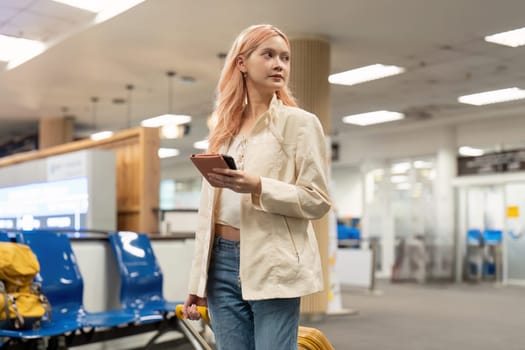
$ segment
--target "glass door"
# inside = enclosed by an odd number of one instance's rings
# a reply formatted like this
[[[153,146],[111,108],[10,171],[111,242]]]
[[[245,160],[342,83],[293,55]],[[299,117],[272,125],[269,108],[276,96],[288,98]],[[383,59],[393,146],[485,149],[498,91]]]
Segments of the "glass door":
[[[525,285],[525,183],[512,183],[505,185],[505,194],[506,206],[505,211],[506,223],[505,248],[506,262],[505,271],[506,282],[514,284],[518,284]]]
[[[464,234],[465,240],[463,243],[465,247],[461,258],[464,262],[464,268],[462,272],[465,279],[471,281],[479,281],[483,280],[502,281],[505,267],[502,245],[505,228],[505,193],[503,185],[488,185],[486,186],[475,186],[466,188],[466,211],[465,230]]]

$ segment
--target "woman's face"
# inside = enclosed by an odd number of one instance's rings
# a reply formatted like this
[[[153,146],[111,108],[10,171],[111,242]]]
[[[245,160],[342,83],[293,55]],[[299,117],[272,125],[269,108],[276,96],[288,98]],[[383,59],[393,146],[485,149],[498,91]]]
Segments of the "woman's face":
[[[247,83],[262,92],[272,93],[285,87],[289,78],[290,66],[290,54],[289,49],[285,41],[282,37],[277,35],[268,39],[260,44],[258,48],[241,64],[241,70],[247,73]]]

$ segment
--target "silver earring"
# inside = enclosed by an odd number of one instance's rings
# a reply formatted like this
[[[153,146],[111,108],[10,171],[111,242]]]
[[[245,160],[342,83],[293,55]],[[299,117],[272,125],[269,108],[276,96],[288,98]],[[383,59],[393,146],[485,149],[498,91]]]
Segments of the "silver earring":
[[[246,79],[247,75],[247,72],[243,72],[242,74],[244,79]]]

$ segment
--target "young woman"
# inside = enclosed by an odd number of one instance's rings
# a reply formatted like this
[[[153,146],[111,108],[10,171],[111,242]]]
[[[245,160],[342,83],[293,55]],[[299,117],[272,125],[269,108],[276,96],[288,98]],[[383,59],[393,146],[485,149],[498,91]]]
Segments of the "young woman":
[[[318,117],[297,107],[287,87],[290,71],[290,43],[282,31],[270,25],[256,25],[246,29],[237,37],[226,58],[219,82],[215,114],[219,121],[211,133],[209,152],[233,155],[238,170],[216,169],[210,174],[210,183],[203,181],[195,244],[196,248],[190,277],[189,294],[183,310],[188,318],[197,319],[196,305],[208,305],[218,350],[286,350],[297,349],[297,332],[299,324],[300,297],[323,289],[323,279],[317,242],[310,221],[321,217],[328,212],[331,204],[327,192],[325,138]]]

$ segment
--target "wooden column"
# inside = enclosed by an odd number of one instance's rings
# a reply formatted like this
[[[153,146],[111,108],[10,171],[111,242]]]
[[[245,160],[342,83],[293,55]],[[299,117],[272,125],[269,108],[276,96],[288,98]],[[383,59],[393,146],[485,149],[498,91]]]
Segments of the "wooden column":
[[[291,38],[291,68],[290,87],[300,107],[318,116],[326,134],[329,134],[331,128],[330,117],[330,86],[328,80],[330,68],[330,47],[329,42],[321,38]],[[323,270],[325,288],[323,292],[302,298],[301,309],[302,314],[308,314],[312,315],[325,314],[327,310],[329,286],[328,265],[328,236],[329,226],[328,215],[313,223],[319,245]],[[326,159],[329,163],[329,155]]]
[[[42,117],[39,122],[39,149],[43,149],[67,143],[73,141],[74,133],[74,119],[71,117]]]

